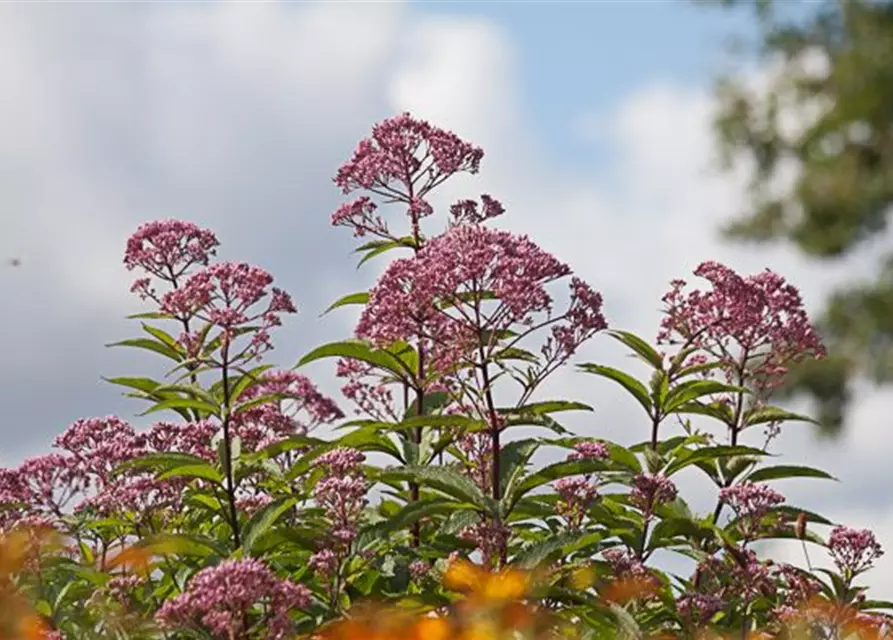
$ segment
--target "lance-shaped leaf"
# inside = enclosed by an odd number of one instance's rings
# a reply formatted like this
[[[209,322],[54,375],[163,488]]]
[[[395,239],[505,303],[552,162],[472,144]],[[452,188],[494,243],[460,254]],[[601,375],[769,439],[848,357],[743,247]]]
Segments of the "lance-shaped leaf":
[[[691,380],[677,385],[668,393],[665,404],[661,410],[667,414],[672,413],[681,407],[704,396],[721,393],[743,393],[748,392],[746,388],[731,385],[715,380]]]
[[[200,415],[212,415],[218,417],[220,416],[220,408],[203,400],[192,398],[173,398],[158,402],[148,409],[139,415],[144,416],[153,413],[166,410],[191,409],[199,412]]]
[[[746,479],[751,482],[759,482],[782,479],[793,478],[812,478],[827,479],[837,481],[835,477],[822,470],[806,466],[790,465],[779,465],[775,466],[769,466],[760,468],[751,473]]]
[[[404,364],[399,358],[385,350],[376,349],[367,342],[358,339],[330,343],[319,347],[302,357],[295,367],[297,368],[319,359],[328,358],[347,358],[359,360],[372,366],[389,371],[403,380],[412,375],[412,371],[408,370]]]
[[[565,546],[589,535],[585,532],[579,531],[566,531],[529,544],[521,548],[511,561],[513,565],[517,565],[525,569],[535,568],[561,552]]]
[[[626,331],[614,330],[610,330],[606,333],[613,338],[619,341],[629,348],[646,363],[657,369],[662,368],[663,360],[659,353],[644,340],[632,333]]]
[[[179,351],[164,343],[154,339],[148,338],[134,338],[112,343],[105,345],[108,347],[125,346],[137,348],[154,352],[162,355],[170,359],[178,362],[184,360],[184,355]]]
[[[198,456],[186,453],[172,452],[159,452],[145,455],[135,459],[123,462],[116,466],[113,472],[113,476],[131,470],[146,470],[159,472],[181,466],[200,464],[206,464],[205,460]]]
[[[521,497],[541,486],[560,478],[611,470],[605,461],[594,459],[585,459],[581,460],[565,461],[551,464],[515,483],[510,492],[506,492],[501,501],[502,505],[502,513],[507,516]]]
[[[106,382],[134,389],[150,395],[159,387],[164,383],[149,378],[141,377],[117,377],[115,378],[101,378]]]
[[[416,501],[410,502],[394,515],[383,521],[374,525],[376,531],[383,535],[389,535],[394,532],[406,529],[411,525],[421,519],[437,515],[449,515],[461,509],[474,508],[470,503],[456,501],[443,498],[430,497]]]
[[[231,402],[235,403],[243,393],[253,385],[261,381],[263,373],[274,367],[272,365],[266,364],[252,369],[250,371],[244,372],[231,384],[229,392]],[[222,379],[212,387],[212,391],[219,388],[222,397]]]
[[[358,292],[356,293],[349,294],[337,300],[328,307],[321,315],[325,315],[337,308],[349,305],[363,305],[369,302],[369,292]]]
[[[669,464],[665,470],[667,476],[673,475],[684,468],[701,461],[707,461],[736,456],[767,456],[769,454],[762,450],[757,448],[740,445],[733,446],[729,445],[718,445],[698,449],[679,452],[678,456]]]
[[[384,480],[401,480],[414,481],[421,485],[430,487],[445,494],[471,504],[495,516],[498,510],[497,506],[491,497],[485,495],[475,483],[467,477],[451,469],[431,466],[433,467],[407,467],[400,469],[382,471],[380,478]]]
[[[364,256],[357,265],[357,270],[366,262],[371,259],[388,251],[399,248],[411,248],[415,246],[415,241],[410,235],[396,240],[378,240],[369,242],[355,250],[356,253],[365,252]]]
[[[524,474],[528,462],[540,445],[539,440],[531,438],[510,442],[503,446],[499,454],[500,466],[500,474],[499,481],[504,495],[511,493]]]
[[[157,480],[163,480],[180,477],[183,478],[204,479],[215,483],[219,485],[223,483],[223,476],[219,471],[204,461],[203,463],[190,464],[174,467],[161,472],[157,476]]]
[[[770,406],[766,406],[756,410],[746,415],[744,425],[749,426],[774,422],[781,422],[794,421],[807,422],[819,426],[821,423],[807,416],[788,411],[778,407]]]
[[[615,368],[592,363],[577,365],[582,371],[610,379],[619,384],[629,392],[650,415],[652,411],[652,405],[647,388],[639,381],[629,374]]]
[[[275,523],[278,519],[297,503],[297,499],[293,497],[284,497],[275,500],[264,506],[254,513],[246,524],[243,530],[242,547],[248,555],[254,555],[254,549],[257,542]]]

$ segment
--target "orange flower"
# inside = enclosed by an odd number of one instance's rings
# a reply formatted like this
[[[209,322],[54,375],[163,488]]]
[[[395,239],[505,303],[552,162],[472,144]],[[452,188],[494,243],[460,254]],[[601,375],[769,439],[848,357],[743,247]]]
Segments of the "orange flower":
[[[423,617],[410,629],[407,640],[449,640],[451,636],[451,628],[449,622],[443,618]]]
[[[121,567],[132,570],[140,575],[148,575],[151,562],[154,553],[150,547],[141,545],[134,545],[125,548],[107,563],[106,567],[107,571],[119,567]]]
[[[622,605],[627,603],[632,600],[647,597],[656,593],[657,587],[655,580],[647,578],[630,577],[616,579],[610,582],[602,592],[602,596],[606,601]]]
[[[470,599],[479,600],[489,603],[510,601],[521,599],[528,594],[531,584],[530,573],[509,567],[496,573],[492,573],[481,567],[470,562],[459,559],[450,564],[443,578],[443,585],[448,589],[464,593],[468,595]]]
[[[29,614],[20,618],[17,627],[17,640],[44,640],[48,637],[52,630],[50,626],[44,621],[42,617],[36,614]]]

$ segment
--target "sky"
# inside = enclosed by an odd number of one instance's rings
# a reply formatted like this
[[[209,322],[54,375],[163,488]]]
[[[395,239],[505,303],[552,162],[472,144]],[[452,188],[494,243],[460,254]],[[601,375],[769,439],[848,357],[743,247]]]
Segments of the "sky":
[[[221,241],[220,258],[255,263],[271,272],[301,308],[279,331],[271,360],[289,367],[314,346],[349,336],[356,316],[347,309],[319,318],[331,301],[372,284],[384,265],[356,270],[351,232],[329,225],[329,216],[342,200],[330,179],[375,122],[406,110],[485,148],[481,174],[449,184],[435,205],[490,192],[508,209],[497,225],[530,236],[602,292],[611,325],[654,337],[661,297],[671,278],[688,276],[702,260],[719,260],[746,274],[772,268],[801,288],[807,308],[816,312],[833,286],[871,271],[867,253],[844,264],[810,264],[785,246],[755,247],[726,244],[718,235],[719,224],[745,207],[742,175],[717,172],[711,136],[712,81],[729,63],[723,45],[728,35],[753,33],[747,14],[707,10],[682,1],[607,1],[583,3],[71,3],[10,3],[0,5],[0,140],[0,259],[21,259],[20,267],[0,270],[2,354],[0,464],[10,465],[47,450],[53,438],[78,418],[115,414],[145,425],[138,406],[101,377],[162,374],[157,360],[104,345],[140,332],[125,316],[146,309],[127,291],[133,277],[121,265],[126,238],[141,222],[174,216],[214,229]],[[775,449],[785,463],[821,466],[841,480],[779,483],[790,503],[821,512],[833,520],[874,529],[885,548],[893,548],[893,499],[886,490],[893,441],[886,433],[893,393],[865,388],[854,403],[851,428],[837,442],[820,442],[806,425],[788,424]],[[547,392],[593,404],[596,411],[567,420],[579,433],[629,443],[646,438],[646,428],[633,403],[609,383],[567,370],[556,376]],[[599,337],[577,359],[631,367],[618,346]],[[879,598],[893,599],[893,552],[865,580]],[[316,363],[307,370],[325,391],[338,395],[332,363]],[[701,481],[686,478],[685,490],[702,509],[712,500]],[[800,547],[777,547],[775,557],[803,564]],[[771,71],[749,65],[747,75],[757,84]]]

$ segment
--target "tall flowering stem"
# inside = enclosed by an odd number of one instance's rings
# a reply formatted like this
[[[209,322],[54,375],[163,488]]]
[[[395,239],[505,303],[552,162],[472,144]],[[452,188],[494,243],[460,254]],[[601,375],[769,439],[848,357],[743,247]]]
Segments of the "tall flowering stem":
[[[286,292],[274,287],[268,290],[273,281],[272,276],[262,269],[245,264],[227,262],[215,264],[191,276],[181,288],[168,292],[161,300],[161,311],[186,319],[198,318],[209,329],[217,329],[216,341],[219,345],[219,359],[209,353],[203,340],[208,331],[181,335],[181,341],[191,357],[204,359],[217,366],[221,372],[222,394],[221,416],[224,444],[224,470],[234,544],[237,548],[241,543],[239,529],[232,455],[234,402],[231,376],[233,368],[242,363],[261,359],[263,353],[272,348],[269,330],[281,324],[280,314],[295,313],[296,309],[290,297]],[[236,340],[245,333],[250,337],[242,347],[237,346]]]
[[[361,189],[392,203],[405,205],[411,228],[407,243],[403,236],[394,236],[385,221],[374,213],[378,206],[366,195],[340,207],[332,216],[332,224],[352,228],[356,237],[372,234],[400,245],[408,245],[417,254],[424,245],[420,219],[432,215],[433,209],[426,199],[427,194],[458,173],[477,173],[483,154],[482,150],[462,140],[454,134],[404,113],[374,125],[371,138],[362,139],[351,159],[338,169],[334,182],[347,194]],[[421,337],[417,336],[417,368],[415,372],[415,407],[417,415],[424,415],[426,387],[426,348]],[[412,526],[412,545],[417,548],[420,543],[420,525],[415,522]],[[419,486],[410,481],[410,500],[419,500]],[[413,430],[414,444],[420,445],[423,438],[422,426]],[[489,205],[491,212],[500,206],[490,199],[494,204]]]

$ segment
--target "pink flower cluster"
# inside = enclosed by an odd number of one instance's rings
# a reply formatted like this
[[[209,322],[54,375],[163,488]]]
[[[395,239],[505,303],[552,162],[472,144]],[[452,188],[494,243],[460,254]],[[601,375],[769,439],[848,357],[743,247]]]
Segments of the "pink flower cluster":
[[[293,435],[302,435],[318,425],[331,422],[344,416],[333,400],[321,393],[308,377],[293,371],[268,371],[261,375],[257,383],[251,385],[240,396],[232,420],[235,433],[241,438],[243,447],[247,450],[253,451]],[[239,407],[268,396],[275,398],[261,404],[249,404],[244,410]],[[303,411],[308,419],[302,420],[297,417]]]
[[[201,229],[192,223],[176,220],[160,220],[141,225],[128,240],[125,253],[124,264],[129,271],[138,267],[155,277],[168,282],[176,287],[179,279],[194,265],[207,265],[211,256],[215,254],[218,241],[214,233],[207,229]],[[143,278],[134,282],[131,290],[145,298],[157,299],[149,278]]]
[[[775,566],[773,572],[777,580],[781,582],[784,587],[785,593],[783,606],[796,610],[800,609],[814,596],[821,592],[821,583],[814,577],[808,573],[789,564],[783,563]]]
[[[481,206],[479,207],[477,202],[473,200],[461,200],[450,207],[450,213],[453,225],[477,225],[482,223],[486,220],[494,218],[503,214],[505,210],[501,203],[487,194],[481,194]]]
[[[752,550],[744,548],[729,548],[722,557],[710,556],[697,565],[695,583],[703,589],[728,602],[735,600],[746,603],[761,595],[770,596],[776,592],[777,586],[768,563],[761,562]]]
[[[215,460],[217,456],[209,444],[219,427],[211,422],[177,424],[162,422],[154,424],[148,432],[138,434],[129,423],[114,416],[77,420],[53,442],[62,451],[29,458],[16,469],[0,469],[0,530],[8,528],[27,517],[42,517],[61,525],[62,519],[72,506],[75,511],[88,509],[107,516],[127,513],[147,517],[161,509],[177,508],[186,481],[175,479],[158,481],[151,472],[132,470],[115,475],[111,472],[120,464],[153,452],[179,452],[197,455],[209,461]]]
[[[351,448],[341,447],[324,453],[316,459],[315,466],[324,470],[324,476],[314,485],[313,496],[317,504],[323,508],[331,526],[331,548],[324,548],[311,557],[311,565],[327,574],[336,567],[338,562],[348,549],[350,544],[356,537],[367,501],[366,496],[368,485],[360,465],[366,458],[361,452]]]
[[[567,461],[587,460],[586,459],[602,460],[609,457],[609,451],[607,445],[602,442],[580,442],[573,445],[573,451],[567,455]]]
[[[351,159],[340,167],[334,181],[346,193],[359,189],[368,189],[409,203],[414,195],[420,198],[449,177],[460,172],[477,173],[484,154],[483,150],[464,141],[454,134],[412,117],[408,112],[376,124],[372,129],[372,137],[361,140]]]
[[[176,629],[202,627],[221,640],[237,637],[247,637],[248,629],[245,625],[249,615],[255,611],[255,605],[265,604],[262,615],[267,632],[265,637],[270,640],[282,640],[292,636],[294,632],[289,613],[293,609],[306,607],[310,602],[311,594],[306,587],[278,578],[261,561],[254,559],[226,560],[218,565],[201,570],[190,579],[183,593],[165,602],[157,614],[158,621],[166,629]]]
[[[261,268],[242,263],[223,262],[215,264],[192,275],[182,286],[167,293],[161,298],[161,311],[185,321],[196,318],[220,329],[224,348],[251,324],[258,326],[252,330],[250,343],[240,354],[230,354],[229,360],[239,357],[247,359],[260,358],[261,353],[272,348],[269,333],[271,328],[281,325],[280,315],[284,313],[295,313],[297,309],[287,293],[275,287],[269,290],[270,300],[262,311],[251,309],[268,296],[268,289],[273,281],[272,276]],[[197,334],[181,336],[181,342],[193,358],[198,355],[197,350],[200,345]]]
[[[632,554],[627,550],[616,547],[603,551],[602,555],[611,568],[615,577],[622,578],[648,578],[652,576],[651,572],[643,562]]]
[[[216,461],[217,455],[211,444],[212,440],[220,430],[220,424],[209,420],[204,421],[180,423],[162,422],[155,423],[145,435],[145,441],[149,450],[156,452],[178,452],[192,454],[211,462]]]
[[[881,557],[884,553],[871,530],[858,530],[843,526],[837,526],[832,531],[828,541],[828,548],[834,562],[842,573],[852,576],[867,570],[873,565],[874,561]]]
[[[483,227],[462,225],[455,227],[428,242],[415,257],[393,261],[370,293],[370,299],[361,316],[356,329],[357,336],[368,339],[379,345],[387,345],[421,335],[430,346],[431,365],[436,371],[447,372],[466,359],[483,330],[497,335],[519,325],[525,327],[533,326],[536,314],[551,314],[552,298],[546,289],[547,284],[570,273],[570,269],[525,237]],[[606,326],[600,310],[601,296],[588,295],[575,298],[565,324],[555,333],[565,356],[569,356],[578,342]],[[484,301],[491,293],[494,299],[488,310]],[[488,353],[497,347],[489,342],[483,346]],[[581,289],[583,284],[574,280],[574,287]]]
[[[556,506],[556,513],[565,519],[572,529],[581,526],[587,509],[598,497],[597,486],[591,482],[591,474],[586,474],[582,476],[562,478],[556,481],[553,486],[559,497],[559,501]],[[608,457],[609,453],[607,446],[602,442],[580,442],[573,445],[573,451],[567,455],[567,461],[594,460],[602,460]]]
[[[684,280],[673,280],[670,292],[665,295],[666,310],[658,338],[659,343],[677,344],[684,343],[701,349],[721,362],[730,378],[744,367],[750,380],[760,388],[769,390],[781,383],[790,363],[798,362],[808,356],[822,357],[825,353],[820,338],[810,323],[797,290],[780,276],[768,270],[759,274],[743,277],[727,267],[715,262],[704,262],[693,273],[711,282],[712,290],[706,292],[698,290],[683,295]]]
[[[776,506],[782,504],[785,500],[784,496],[765,484],[743,482],[720,490],[720,500],[730,505],[738,517],[743,521],[739,524],[743,527],[745,535],[755,534],[762,519]]]
[[[690,626],[697,628],[709,621],[713,616],[724,608],[725,602],[719,597],[713,594],[699,593],[687,593],[677,598],[676,602],[677,610],[681,618]]]
[[[465,456],[465,463],[462,469],[463,473],[472,479],[486,496],[492,492],[490,468],[492,457],[492,439],[489,433],[482,431],[463,434],[456,439],[456,446]]]
[[[639,473],[633,478],[632,489],[630,497],[632,503],[647,513],[652,513],[654,508],[659,505],[669,503],[676,499],[677,489],[674,483],[664,475]]]
[[[559,497],[559,501],[556,508],[558,515],[564,517],[571,528],[577,528],[581,526],[587,509],[598,497],[597,489],[587,478],[579,477],[562,478],[556,481],[553,485]]]
[[[485,566],[489,566],[506,547],[513,531],[505,523],[487,518],[464,528],[459,533],[460,538],[474,544],[481,555],[481,563]]]
[[[348,379],[347,383],[341,387],[342,394],[356,405],[355,414],[364,414],[381,421],[399,420],[394,404],[392,392],[374,376],[371,365],[355,359],[342,358],[337,361],[336,370],[336,376]]]

